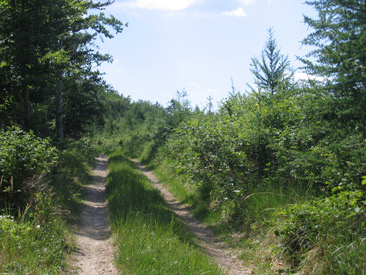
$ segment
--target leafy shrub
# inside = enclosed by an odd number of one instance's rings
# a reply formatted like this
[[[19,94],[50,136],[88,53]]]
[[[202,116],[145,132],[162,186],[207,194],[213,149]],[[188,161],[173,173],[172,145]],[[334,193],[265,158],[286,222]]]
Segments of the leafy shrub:
[[[166,158],[175,159],[175,167],[178,172],[189,174],[194,181],[204,185],[199,189],[205,192],[201,195],[206,201],[215,200],[222,204],[229,199],[230,203],[225,203],[232,212],[238,212],[244,203],[243,199],[250,194],[249,190],[250,186],[274,184],[281,181],[277,179],[279,159],[281,155],[276,154],[276,147],[272,145],[285,126],[292,127],[298,122],[301,112],[298,107],[296,98],[277,98],[271,102],[262,98],[258,94],[254,93],[249,95],[234,94],[223,104],[218,113],[206,115],[202,113],[194,114],[190,120],[182,123],[169,138],[164,153]]]
[[[316,274],[364,274],[366,266],[362,265],[357,267],[352,265],[352,259],[348,257],[349,253],[356,253],[351,250],[359,250],[366,237],[366,212],[364,208],[365,201],[362,200],[363,195],[361,191],[346,191],[324,199],[318,199],[307,203],[294,205],[285,209],[280,212],[280,223],[276,232],[279,237],[284,251],[290,261],[295,269],[306,265],[310,257],[324,260],[324,264],[319,264]],[[313,268],[318,266],[313,263]],[[362,253],[366,253],[365,248]],[[312,255],[314,251],[316,255]],[[340,273],[341,270],[345,271]]]
[[[85,162],[91,165],[93,165],[96,157],[98,153],[97,154],[97,150],[96,146],[90,139],[86,138],[83,138],[79,140],[69,139],[65,139],[57,146],[60,150],[59,157],[59,161],[57,165],[60,166],[60,162],[61,162],[61,166],[66,167],[67,167],[71,166],[67,164],[64,159],[62,159],[63,155],[73,154],[80,162]],[[75,165],[75,163],[72,164]]]
[[[52,147],[49,140],[36,137],[32,131],[26,132],[17,127],[13,127],[5,131],[0,131],[0,167],[1,181],[2,185],[0,185],[2,195],[2,203],[6,200],[11,204],[15,204],[20,207],[23,204],[30,193],[31,185],[28,184],[31,179],[39,176],[44,173],[49,172],[51,168],[56,162],[57,158],[56,149]]]

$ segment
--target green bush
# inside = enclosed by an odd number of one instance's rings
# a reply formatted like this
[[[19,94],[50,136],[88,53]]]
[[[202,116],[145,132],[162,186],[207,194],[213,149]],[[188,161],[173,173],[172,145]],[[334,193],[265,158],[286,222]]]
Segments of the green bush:
[[[348,255],[360,253],[365,256],[366,250],[361,248],[366,236],[366,212],[362,205],[366,204],[362,199],[363,195],[361,191],[346,191],[324,199],[318,199],[307,203],[294,205],[281,211],[279,217],[281,221],[278,226],[276,233],[279,237],[284,251],[295,270],[302,267],[305,268],[310,259],[314,262],[310,265],[314,268],[313,273],[320,274],[365,274],[366,270],[366,266],[360,261],[353,259]],[[314,261],[320,261],[317,266]]]
[[[25,202],[27,198],[36,186],[32,184],[31,180],[45,173],[50,171],[51,167],[56,163],[57,159],[56,148],[52,147],[48,139],[42,139],[36,136],[32,131],[26,132],[17,127],[13,127],[5,131],[0,131],[0,159],[1,199],[2,204],[6,201],[9,205],[22,206]]]

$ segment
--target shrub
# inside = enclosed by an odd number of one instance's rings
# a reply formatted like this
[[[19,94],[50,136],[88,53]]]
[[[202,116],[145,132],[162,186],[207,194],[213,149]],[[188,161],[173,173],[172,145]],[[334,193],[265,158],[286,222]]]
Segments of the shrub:
[[[49,140],[36,137],[32,131],[26,132],[17,127],[13,127],[5,131],[0,131],[0,174],[1,182],[0,187],[1,191],[1,202],[6,202],[11,205],[18,207],[23,205],[34,187],[31,183],[33,178],[38,177],[44,173],[49,172],[51,168],[57,159],[56,149],[52,147]]]
[[[318,199],[307,203],[294,205],[283,210],[280,215],[281,222],[276,233],[280,238],[285,253],[293,265],[294,270],[308,265],[312,265],[313,273],[319,274],[364,274],[366,266],[364,265],[353,266],[352,259],[348,256],[351,254],[366,253],[365,249],[361,249],[366,236],[366,212],[363,206],[364,202],[362,199],[363,195],[361,191],[345,191],[324,199]],[[315,266],[314,262],[321,260],[324,260]],[[344,272],[338,273],[341,269]]]

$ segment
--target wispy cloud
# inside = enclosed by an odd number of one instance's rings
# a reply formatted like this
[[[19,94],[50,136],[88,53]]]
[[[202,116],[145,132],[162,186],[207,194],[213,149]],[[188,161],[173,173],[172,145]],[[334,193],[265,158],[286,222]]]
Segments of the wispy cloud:
[[[114,7],[118,8],[119,7],[123,8],[127,7],[132,8],[137,8],[154,10],[158,10],[177,11],[183,10],[191,6],[198,1],[196,0],[134,0],[136,1],[132,1],[121,3],[116,3],[115,2]]]
[[[244,8],[238,8],[232,11],[224,12],[223,14],[227,16],[231,16],[242,17],[246,16],[246,14],[244,10],[242,9]]]

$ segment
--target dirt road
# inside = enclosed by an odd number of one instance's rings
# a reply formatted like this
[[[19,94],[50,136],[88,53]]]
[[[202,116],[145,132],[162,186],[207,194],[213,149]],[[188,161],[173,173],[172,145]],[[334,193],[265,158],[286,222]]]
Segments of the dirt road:
[[[93,171],[93,183],[85,188],[84,205],[81,212],[80,219],[80,223],[75,231],[75,239],[78,250],[74,254],[74,270],[76,274],[94,275],[107,274],[119,274],[113,264],[113,258],[114,250],[110,238],[110,229],[108,221],[108,212],[107,203],[105,197],[105,182],[108,171],[108,159],[104,156],[100,156],[97,160],[97,164]]]
[[[105,182],[108,171],[108,161],[107,157],[101,156],[97,160],[97,164],[93,172],[93,183],[85,188],[84,205],[80,216],[81,221],[75,231],[75,239],[78,250],[74,254],[73,273],[89,275],[110,274],[119,274],[113,264],[113,259],[114,249],[111,242],[110,235],[111,234],[108,219],[108,212],[107,203],[105,197]],[[212,231],[206,226],[202,224],[188,211],[186,206],[178,202],[172,195],[157,179],[149,170],[136,160],[133,160],[149,180],[153,183],[155,188],[159,189],[168,204],[172,209],[195,235],[204,251],[214,259],[217,264],[221,266],[226,273],[231,275],[246,274],[252,274],[251,268],[242,266],[233,251],[222,242],[216,239]]]

